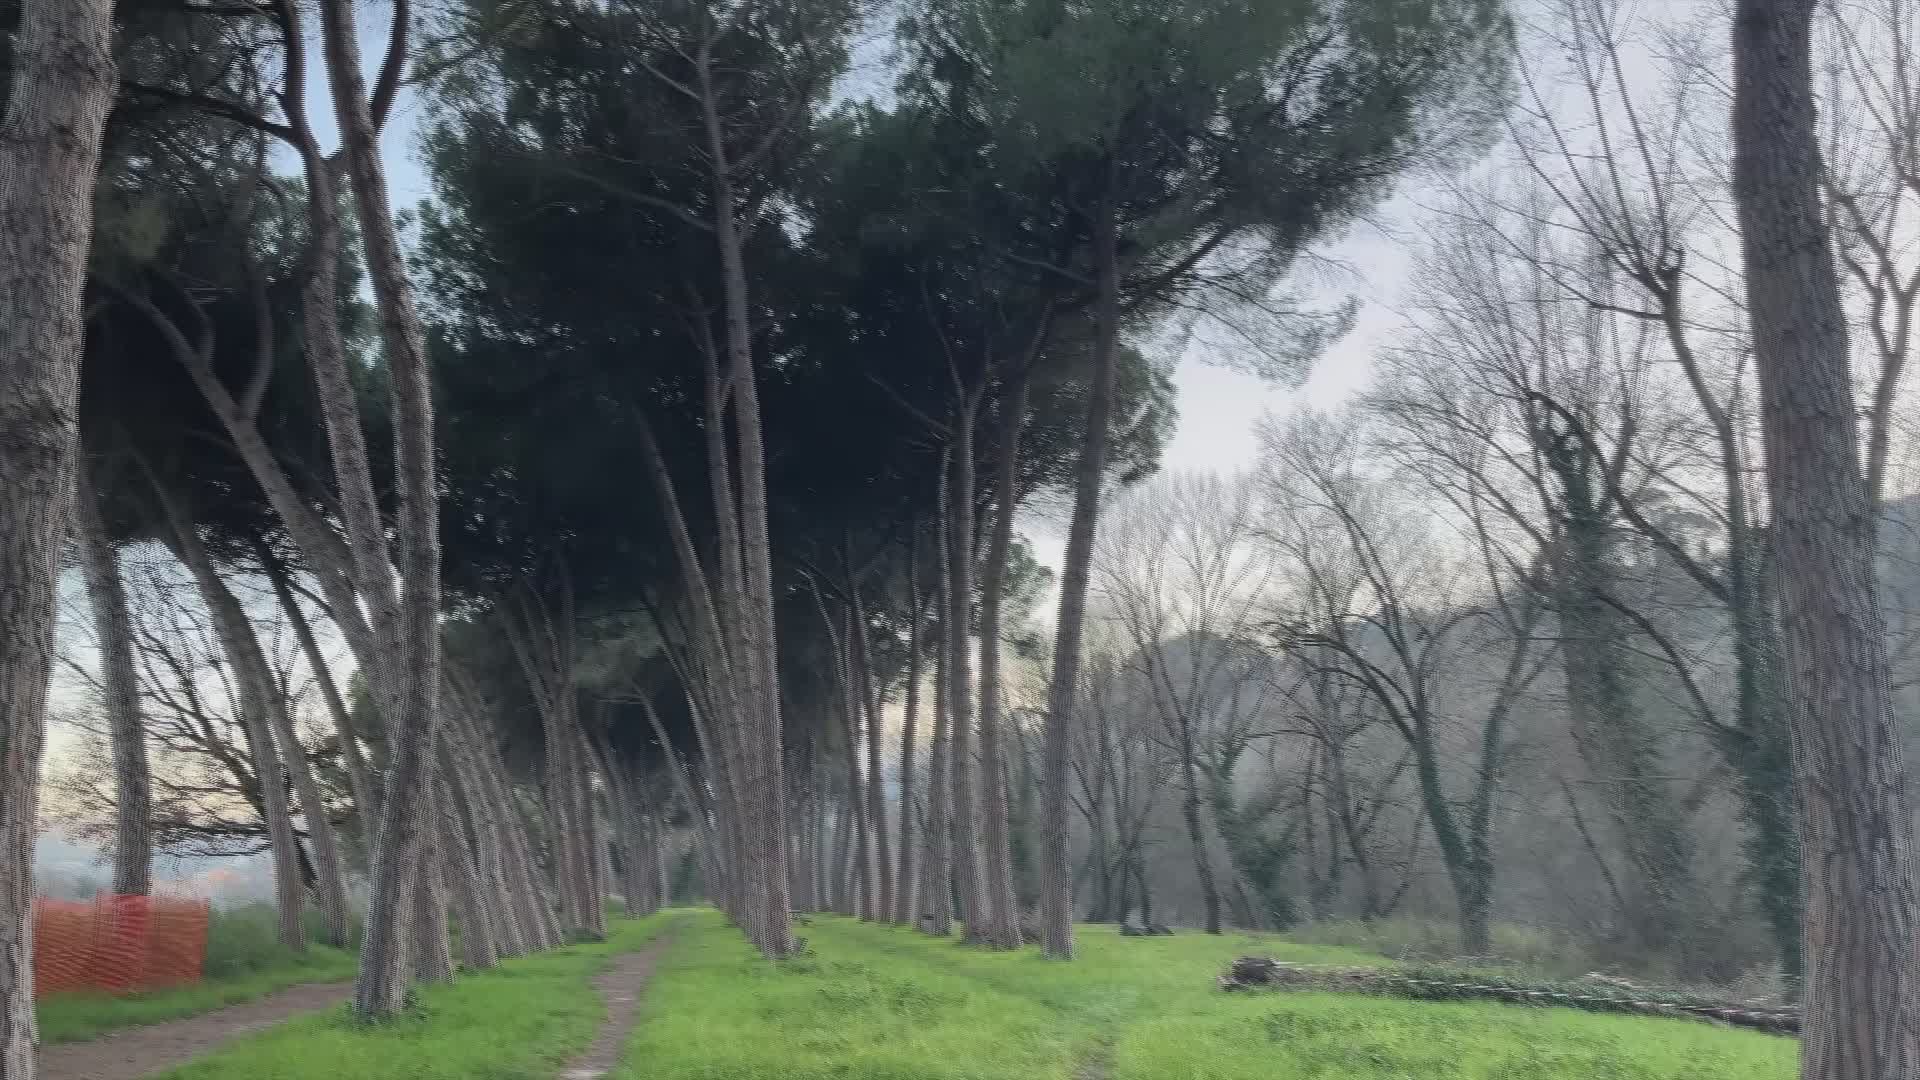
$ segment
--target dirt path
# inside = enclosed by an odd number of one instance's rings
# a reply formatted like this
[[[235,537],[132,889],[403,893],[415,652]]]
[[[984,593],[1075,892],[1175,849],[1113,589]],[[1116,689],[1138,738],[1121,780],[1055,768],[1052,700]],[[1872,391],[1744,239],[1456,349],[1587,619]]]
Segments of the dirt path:
[[[597,1080],[611,1072],[621,1060],[625,1046],[638,1021],[640,1000],[660,955],[670,946],[676,927],[667,927],[640,951],[618,955],[610,965],[591,981],[606,1003],[607,1014],[593,1043],[583,1052],[565,1065],[559,1073],[560,1080]]]
[[[352,982],[297,986],[256,1000],[191,1017],[118,1031],[94,1040],[43,1047],[40,1053],[38,1075],[43,1080],[138,1080],[178,1066],[215,1049],[236,1038],[277,1024],[298,1015],[331,1006],[351,996]]]

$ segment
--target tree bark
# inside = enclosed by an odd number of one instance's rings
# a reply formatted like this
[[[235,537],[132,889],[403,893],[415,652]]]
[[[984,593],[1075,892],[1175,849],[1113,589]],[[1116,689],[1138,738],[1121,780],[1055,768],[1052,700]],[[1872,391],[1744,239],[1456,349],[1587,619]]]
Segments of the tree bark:
[[[82,287],[93,227],[94,191],[104,126],[117,82],[111,51],[112,5],[101,0],[25,0],[13,33],[11,84],[0,126],[0,1080],[30,1080],[34,1071],[34,1021],[31,955],[32,859],[55,619],[55,587],[74,470],[79,370],[83,346]]]
[[[948,480],[951,470],[951,454],[944,455],[939,491],[940,518],[936,532],[936,601],[940,622],[935,648],[934,699],[934,727],[929,757],[927,835],[920,905],[928,919],[927,930],[937,937],[949,937],[952,930],[950,784],[951,733],[948,670],[951,654],[945,640],[952,635],[952,579],[948,568],[950,537],[948,522],[950,507]]]
[[[108,536],[86,462],[82,461],[76,469],[74,512],[81,566],[92,610],[100,659],[100,676],[115,776],[115,842],[113,852],[113,892],[119,895],[147,895],[151,886],[151,779],[133,650],[132,621],[116,552]]]
[[[271,699],[276,693],[269,676],[264,682],[254,656],[259,648],[243,608],[217,573],[191,519],[175,498],[156,483],[155,490],[171,523],[171,549],[193,576],[239,690],[241,720],[261,798],[273,867],[280,943],[291,950],[306,951],[306,938],[303,922],[304,890],[300,872],[297,836],[292,822],[284,772],[275,750]]]
[[[712,75],[711,52],[704,48],[695,67],[711,172],[715,240],[721,265],[727,348],[734,408],[739,484],[738,516],[745,587],[742,608],[736,613],[749,705],[742,715],[738,790],[742,793],[743,843],[739,869],[746,875],[747,936],[769,957],[780,958],[792,951],[793,939],[785,862],[784,757],[775,616],[760,409],[753,357],[748,284],[729,153]]]
[[[1738,0],[1734,24],[1733,176],[1774,520],[1770,533],[1778,569],[1806,903],[1803,933],[1807,966],[1801,1041],[1801,1075],[1809,1080],[1891,1080],[1920,1074],[1920,954],[1913,949],[1919,905],[1910,848],[1912,825],[1892,703],[1891,676],[1876,588],[1874,511],[1862,468],[1846,319],[1818,190],[1821,166],[1811,71],[1813,0]]]
[[[980,673],[980,747],[981,751],[984,894],[989,915],[985,936],[997,948],[1016,949],[1022,945],[1018,909],[1012,877],[1010,816],[1005,738],[1006,713],[1002,680],[1002,621],[1005,584],[1011,549],[1013,520],[1018,504],[1018,461],[1028,395],[1030,365],[1024,363],[1005,388],[1000,438],[995,464],[994,517],[981,577]]]
[[[953,443],[948,490],[947,574],[950,582],[945,642],[947,654],[946,680],[953,843],[951,871],[959,901],[963,940],[970,943],[989,943],[991,912],[984,887],[974,751],[972,746],[974,693],[969,641],[974,581],[974,419],[978,399],[970,397],[956,404],[952,423]]]
[[[388,757],[380,825],[374,844],[372,886],[354,1011],[366,1020],[396,1016],[406,1005],[407,901],[404,861],[418,859],[431,828],[409,798],[421,789],[430,770],[439,686],[439,552],[430,371],[423,325],[414,306],[398,238],[363,75],[355,23],[347,0],[323,0],[320,6],[329,81],[381,328],[392,398],[400,581],[396,694],[401,700],[391,715],[383,715]],[[396,19],[395,39],[404,44],[407,27]],[[375,592],[367,603],[380,604],[385,597]]]
[[[918,848],[914,819],[916,780],[915,776],[920,698],[922,637],[921,632],[922,615],[919,571],[920,531],[916,525],[910,547],[908,573],[908,599],[909,607],[907,683],[900,748],[900,805],[897,850],[896,892],[892,920],[896,925],[912,925],[917,915],[918,871],[915,853]]]
[[[334,725],[363,833],[370,835],[378,814],[377,788],[359,741],[356,724],[340,692],[307,618],[291,588],[288,569],[263,539],[256,537],[254,542],[256,558],[269,582],[302,650]]]
[[[1068,850],[1068,765],[1070,734],[1077,702],[1086,602],[1101,489],[1106,467],[1118,350],[1120,272],[1114,207],[1103,200],[1093,224],[1096,281],[1094,366],[1063,571],[1044,740],[1041,875],[1041,927],[1043,952],[1050,957],[1067,960],[1073,956],[1073,895]]]
[[[857,583],[849,582],[852,599],[852,626],[851,645],[857,682],[856,687],[866,719],[867,763],[866,790],[866,823],[872,838],[872,875],[875,885],[872,898],[872,914],[875,921],[887,921],[894,909],[893,865],[887,821],[883,745],[882,707],[874,684],[865,613]]]

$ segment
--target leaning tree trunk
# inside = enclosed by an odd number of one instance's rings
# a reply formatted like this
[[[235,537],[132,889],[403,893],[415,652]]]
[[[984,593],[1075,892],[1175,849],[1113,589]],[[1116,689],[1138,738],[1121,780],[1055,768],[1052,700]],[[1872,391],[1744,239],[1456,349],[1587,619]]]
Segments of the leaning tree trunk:
[[[162,482],[155,480],[152,488],[170,525],[168,538],[172,551],[193,577],[238,690],[241,723],[260,796],[259,808],[266,826],[273,868],[280,943],[290,949],[303,952],[307,945],[303,922],[304,892],[297,835],[292,822],[285,777],[276,752],[271,715],[278,690],[263,663],[256,662],[259,646],[242,605],[218,574],[188,512]]]
[[[747,706],[740,714],[740,742],[736,791],[740,794],[741,842],[735,870],[744,877],[747,936],[769,957],[782,958],[794,949],[785,857],[786,817],[782,718],[766,487],[766,471],[742,230],[737,219],[733,178],[709,51],[702,51],[696,71],[713,197],[714,238],[721,266],[725,333],[733,400],[739,476],[738,510],[744,590],[736,613]]]
[[[364,82],[355,23],[346,0],[323,0],[320,6],[329,81],[382,332],[392,397],[400,589],[397,668],[392,690],[400,703],[384,720],[387,749],[387,771],[380,823],[373,849],[373,875],[355,1010],[364,1019],[396,1016],[406,1005],[408,861],[419,859],[432,830],[414,799],[430,772],[439,683],[439,557],[433,416],[425,332],[411,296]],[[404,42],[405,25],[395,25],[396,40]]]
[[[1883,624],[1876,593],[1874,511],[1862,470],[1846,320],[1819,194],[1820,158],[1811,70],[1812,0],[1738,0],[1734,26],[1733,172],[1774,519],[1770,532],[1778,570],[1803,864],[1806,979],[1801,1042],[1801,1075],[1809,1080],[1889,1080],[1920,1075],[1920,953],[1913,948],[1920,914],[1910,847],[1911,825]]]
[[[1000,439],[995,466],[995,514],[981,577],[980,654],[980,730],[984,892],[989,914],[986,936],[995,947],[1013,949],[1022,944],[1012,872],[1010,815],[1004,742],[1006,721],[1002,680],[1002,615],[1006,575],[1011,549],[1013,518],[1018,503],[1017,484],[1021,432],[1027,407],[1029,378],[1024,365],[1006,388]]]
[[[216,590],[208,596],[208,603],[224,640],[231,638],[228,655],[243,686],[252,683],[272,737],[268,747],[278,747],[278,760],[291,784],[305,824],[317,898],[327,922],[327,943],[343,949],[350,943],[349,914],[343,865],[332,822],[290,715],[286,698],[260,644],[253,624],[224,581],[215,576],[201,588]],[[265,773],[273,773],[273,787],[281,787],[280,771],[270,758],[258,760],[265,795]],[[204,571],[197,567],[193,571],[198,579]],[[204,572],[213,574],[210,562]],[[205,560],[204,550],[196,556]],[[195,536],[192,547],[199,547]]]
[[[946,679],[953,842],[952,873],[959,900],[963,940],[974,944],[989,941],[990,912],[983,883],[972,737],[974,693],[968,635],[973,595],[974,493],[974,400],[967,400],[956,407],[953,424],[954,447],[950,465],[947,556],[946,571],[949,580],[946,643],[947,660]]]
[[[33,1076],[35,1031],[31,962],[32,853],[54,631],[55,585],[72,480],[83,329],[81,294],[93,225],[93,195],[104,125],[117,82],[110,47],[112,5],[101,0],[25,0],[12,33],[12,80],[0,126],[0,1080],[29,1080]]]
[[[1118,348],[1119,274],[1115,214],[1112,205],[1103,201],[1094,230],[1094,259],[1097,278],[1094,366],[1063,571],[1055,641],[1054,671],[1050,682],[1043,757],[1042,849],[1040,875],[1042,948],[1046,955],[1064,960],[1073,956],[1073,895],[1068,849],[1068,803],[1070,729],[1076,708],[1088,586],[1102,483],[1106,467]]]
[[[357,727],[306,616],[292,590],[287,569],[263,538],[255,538],[255,554],[264,575],[269,579],[281,608],[293,630],[334,726],[363,834],[371,836],[370,824],[378,818],[377,788],[359,741]]]
[[[468,843],[466,829],[461,812],[458,785],[450,772],[440,784],[436,823],[439,846],[447,872],[453,907],[459,919],[462,965],[471,971],[495,967],[501,954],[501,925],[492,897],[500,886],[499,878],[483,880],[478,845]],[[445,755],[437,768],[446,772]]]
[[[132,622],[116,552],[106,531],[85,461],[76,469],[75,522],[82,570],[93,613],[100,658],[100,672],[115,778],[115,842],[113,852],[113,891],[120,895],[147,895],[151,885],[151,781],[133,650]]]

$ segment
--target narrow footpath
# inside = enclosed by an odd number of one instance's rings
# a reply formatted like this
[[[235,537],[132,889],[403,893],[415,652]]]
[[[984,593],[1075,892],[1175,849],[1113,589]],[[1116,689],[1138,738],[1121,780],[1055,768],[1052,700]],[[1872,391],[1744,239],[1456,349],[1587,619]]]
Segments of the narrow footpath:
[[[92,1040],[42,1047],[38,1057],[39,1080],[138,1080],[171,1069],[210,1052],[232,1040],[273,1026],[302,1014],[331,1007],[351,997],[352,982],[300,985],[251,1001],[190,1017],[120,1030]]]
[[[605,1003],[607,1012],[593,1043],[559,1072],[560,1080],[597,1080],[611,1072],[620,1062],[626,1045],[639,1019],[641,999],[659,958],[671,945],[678,925],[665,929],[641,950],[615,957],[607,968],[593,978],[592,984]]]

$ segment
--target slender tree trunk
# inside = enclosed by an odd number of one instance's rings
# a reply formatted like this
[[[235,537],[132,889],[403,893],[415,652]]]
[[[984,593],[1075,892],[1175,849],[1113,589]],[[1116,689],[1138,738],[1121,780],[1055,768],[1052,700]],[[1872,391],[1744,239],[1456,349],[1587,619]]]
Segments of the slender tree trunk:
[[[261,798],[274,872],[279,939],[286,948],[305,952],[306,938],[303,922],[304,889],[300,872],[298,842],[291,816],[284,772],[275,749],[271,700],[278,691],[255,657],[259,647],[243,608],[216,571],[189,516],[173,496],[156,484],[155,490],[170,520],[172,550],[192,575],[212,621],[239,692],[241,720]]]
[[[1004,747],[1006,716],[1002,678],[1002,614],[1007,569],[1011,550],[1013,520],[1018,504],[1017,483],[1021,433],[1027,409],[1029,370],[1024,364],[1005,390],[1000,437],[995,464],[994,518],[981,578],[980,677],[980,744],[982,761],[983,889],[989,914],[986,936],[996,948],[1015,949],[1022,943],[1012,874],[1010,812],[1007,784],[1007,756]]]
[[[395,689],[403,700],[392,715],[383,715],[388,757],[380,825],[374,846],[372,886],[354,1011],[367,1020],[396,1016],[406,1005],[407,877],[402,864],[418,857],[431,830],[408,797],[420,790],[430,770],[439,683],[439,552],[432,398],[425,335],[407,279],[362,72],[357,31],[347,0],[324,0],[320,5],[328,73],[367,264],[379,315],[392,395],[400,579],[398,654],[403,675]],[[404,42],[407,27],[397,24],[394,35]]]
[[[1114,208],[1103,201],[1094,226],[1094,259],[1097,282],[1094,365],[1063,571],[1045,735],[1042,788],[1041,927],[1044,954],[1064,960],[1073,955],[1073,895],[1068,850],[1068,763],[1071,728],[1077,703],[1086,602],[1101,489],[1107,462],[1118,345],[1120,271]]]
[[[1811,70],[1813,0],[1738,0],[1734,25],[1733,172],[1774,519],[1770,532],[1778,569],[1806,903],[1804,929],[1806,967],[1800,1074],[1808,1080],[1893,1080],[1920,1075],[1920,953],[1913,948],[1920,905],[1910,848],[1912,827],[1875,576],[1875,518],[1862,468],[1846,319],[1819,195],[1820,158]]]
[[[969,638],[974,582],[974,419],[978,399],[969,399],[958,404],[952,421],[954,445],[950,464],[947,563],[950,584],[947,619],[947,705],[949,720],[949,768],[951,772],[953,831],[952,874],[959,898],[963,940],[972,943],[988,943],[992,916],[987,899],[983,874],[974,750],[972,745],[974,693]]]
[[[101,0],[25,0],[12,34],[12,80],[0,126],[0,1080],[32,1080],[35,1029],[31,957],[32,858],[55,620],[55,586],[72,485],[83,327],[81,292],[93,228],[94,190],[104,126],[117,83],[111,52],[112,5]]]
[[[916,904],[919,881],[915,853],[918,848],[914,817],[916,782],[915,772],[920,702],[922,623],[919,570],[919,530],[916,526],[910,548],[908,574],[908,598],[910,610],[908,633],[908,664],[906,693],[900,749],[900,813],[897,849],[896,893],[892,919],[896,925],[912,925],[916,917]]]
[[[866,822],[872,837],[872,877],[876,885],[872,898],[872,916],[877,921],[888,921],[894,908],[893,868],[886,810],[882,707],[874,686],[865,613],[857,585],[849,582],[852,595],[852,629],[851,642],[860,703],[866,715],[867,763],[866,792]]]
[[[715,238],[721,264],[727,347],[730,363],[739,474],[739,520],[745,589],[738,630],[751,704],[742,717],[741,789],[745,814],[741,867],[747,878],[747,934],[768,957],[780,958],[792,951],[793,941],[785,866],[785,828],[784,760],[774,604],[760,410],[753,359],[748,286],[729,156],[712,75],[712,55],[703,51],[696,66],[713,189]]]
[[[447,870],[454,909],[460,921],[460,941],[463,966],[471,972],[496,966],[501,954],[502,922],[492,899],[502,884],[499,878],[483,880],[481,852],[485,842],[469,844],[460,808],[464,794],[451,770],[447,769],[447,755],[442,754],[436,770],[444,774],[438,784],[438,845]]]
[[[75,521],[82,570],[92,609],[100,657],[100,676],[115,775],[115,842],[113,852],[113,891],[120,895],[147,895],[151,884],[151,780],[133,651],[133,628],[117,554],[107,534],[89,471],[84,460],[76,470]]]
[[[336,730],[347,775],[363,830],[369,833],[378,814],[377,787],[359,742],[357,728],[307,618],[291,588],[287,569],[263,539],[255,538],[255,553],[264,574],[269,580],[307,661]]]
[[[951,461],[943,462],[939,495],[940,514],[936,548],[936,601],[940,617],[940,631],[935,643],[934,702],[934,727],[930,750],[926,831],[927,845],[920,896],[929,932],[938,937],[949,937],[952,931],[950,784],[951,734],[948,669],[951,653],[945,642],[952,634],[952,578],[948,570],[950,534],[947,525],[950,503],[947,481]]]

